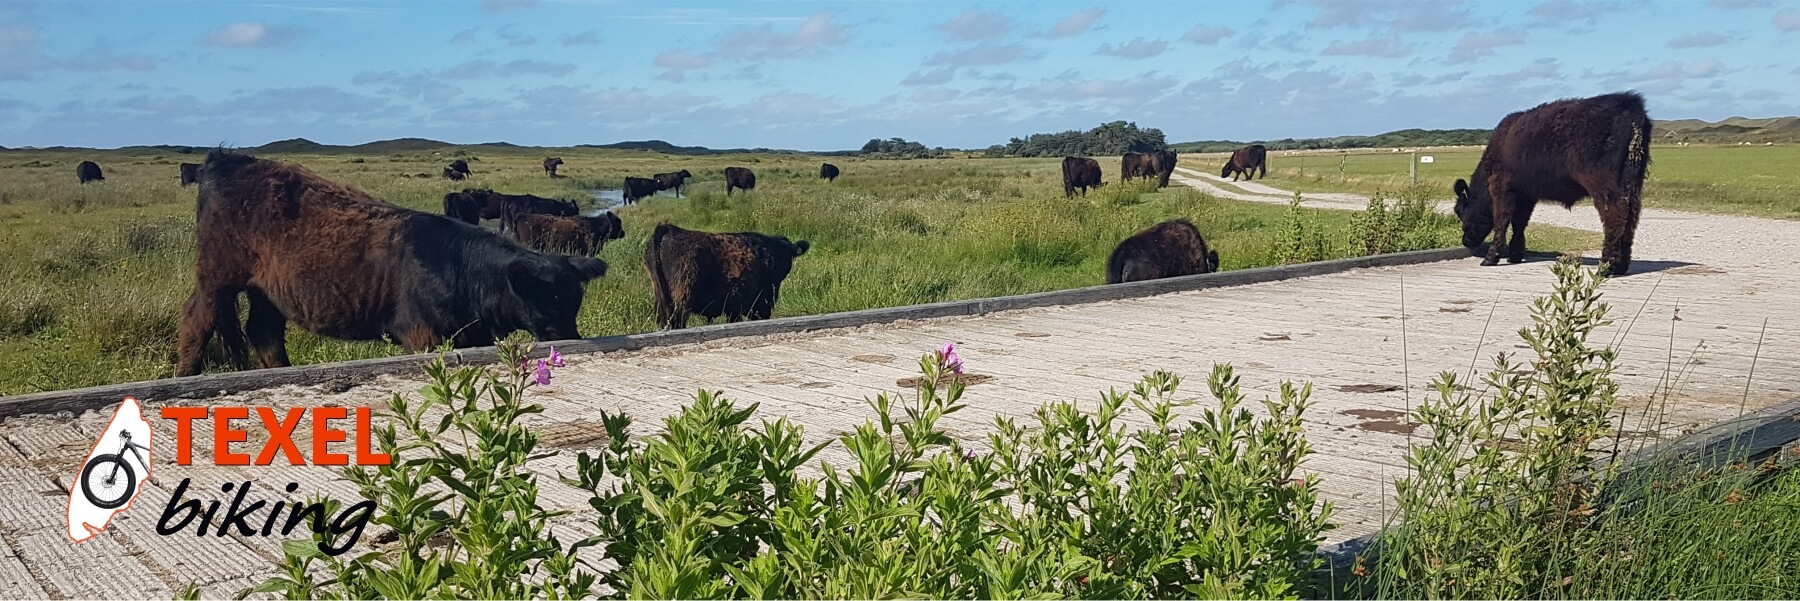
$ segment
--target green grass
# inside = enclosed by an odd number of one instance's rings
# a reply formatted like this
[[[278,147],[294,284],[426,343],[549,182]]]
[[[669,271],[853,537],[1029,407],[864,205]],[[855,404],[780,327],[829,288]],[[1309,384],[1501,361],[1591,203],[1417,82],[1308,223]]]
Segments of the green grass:
[[[1645,206],[1653,208],[1734,214],[1783,219],[1800,219],[1800,172],[1791,167],[1800,163],[1800,146],[1658,146],[1651,148],[1652,161],[1645,189]],[[1257,180],[1278,188],[1306,192],[1351,192],[1364,194],[1405,189],[1413,185],[1408,169],[1409,153],[1380,150],[1342,154],[1333,152],[1292,155],[1271,151],[1267,180]],[[1419,165],[1419,186],[1444,199],[1451,198],[1451,184],[1458,178],[1468,179],[1480,158],[1481,148],[1459,148],[1419,152],[1435,159],[1433,163]],[[1217,174],[1225,155],[1191,155],[1182,159],[1182,166]]]
[[[647,233],[661,219],[710,232],[752,230],[810,240],[813,244],[784,286],[778,317],[1026,293],[1102,284],[1105,259],[1119,240],[1157,221],[1190,217],[1220,252],[1224,270],[1271,265],[1293,258],[1316,259],[1352,256],[1350,212],[1305,209],[1296,214],[1304,240],[1295,243],[1288,207],[1218,200],[1180,187],[1108,186],[1083,198],[1063,199],[1057,159],[978,159],[875,161],[833,158],[846,174],[833,185],[817,179],[818,157],[769,155],[683,157],[629,151],[562,150],[564,178],[549,180],[540,169],[544,152],[474,153],[472,182],[402,176],[438,172],[443,164],[468,152],[373,155],[274,155],[401,205],[437,213],[444,193],[470,186],[588,201],[588,189],[619,186],[624,176],[690,169],[689,198],[658,197],[620,211],[628,236],[607,246],[601,255],[612,267],[608,276],[592,284],[578,321],[586,337],[652,331],[652,305],[640,255]],[[192,288],[195,189],[178,187],[178,162],[199,162],[199,155],[0,152],[0,295],[0,395],[159,378],[169,376],[180,305]],[[401,351],[385,343],[337,341],[292,329],[289,354],[297,364],[387,356]],[[1534,250],[1593,249],[1594,235],[1534,228]],[[754,168],[760,188],[747,195],[724,196],[721,170],[732,164]],[[1437,218],[1417,244],[1453,245],[1457,239],[1455,222]],[[107,182],[80,186],[73,175],[75,164],[89,157],[103,165]]]

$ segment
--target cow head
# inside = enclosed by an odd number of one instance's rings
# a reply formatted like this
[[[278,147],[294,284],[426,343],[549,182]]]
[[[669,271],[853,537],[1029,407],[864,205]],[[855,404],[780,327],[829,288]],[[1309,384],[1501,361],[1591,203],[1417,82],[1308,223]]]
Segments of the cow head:
[[[1220,175],[1220,178],[1230,177],[1232,175],[1234,163],[1232,159],[1228,159],[1222,168]]]
[[[585,286],[588,281],[604,276],[608,267],[604,260],[588,257],[539,254],[526,251],[520,254],[508,265],[508,280],[518,302],[513,304],[511,319],[533,334],[539,341],[567,340],[581,337],[575,320],[585,296]]]
[[[1483,255],[1482,245],[1494,228],[1491,201],[1484,186],[1471,187],[1465,180],[1457,179],[1453,187],[1456,197],[1454,210],[1462,224],[1464,246],[1477,256]]]
[[[688,170],[684,169],[676,173],[680,178],[684,179],[692,177],[692,174]]]
[[[1206,255],[1206,260],[1207,266],[1206,273],[1218,272],[1220,261],[1217,251],[1209,249]]]
[[[609,230],[606,239],[622,239],[624,236],[622,221],[617,214],[609,211],[602,216],[609,222]]]

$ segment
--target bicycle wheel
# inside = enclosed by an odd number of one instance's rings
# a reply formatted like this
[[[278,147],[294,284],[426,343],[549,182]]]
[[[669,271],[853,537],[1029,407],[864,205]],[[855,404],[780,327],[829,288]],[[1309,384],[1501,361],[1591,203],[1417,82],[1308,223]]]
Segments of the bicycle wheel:
[[[120,507],[134,496],[136,485],[136,474],[123,456],[115,454],[103,454],[96,457],[88,462],[82,471],[79,486],[88,501],[99,508],[108,509]]]

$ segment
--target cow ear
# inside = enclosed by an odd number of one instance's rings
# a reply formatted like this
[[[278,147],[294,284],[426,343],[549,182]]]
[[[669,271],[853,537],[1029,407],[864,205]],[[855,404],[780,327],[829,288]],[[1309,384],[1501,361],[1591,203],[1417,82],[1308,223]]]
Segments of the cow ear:
[[[597,258],[577,256],[567,256],[564,261],[578,274],[583,282],[605,276],[609,266],[603,261]]]
[[[810,242],[805,240],[801,240],[794,243],[794,246],[796,250],[795,256],[800,256],[805,254],[810,249]]]

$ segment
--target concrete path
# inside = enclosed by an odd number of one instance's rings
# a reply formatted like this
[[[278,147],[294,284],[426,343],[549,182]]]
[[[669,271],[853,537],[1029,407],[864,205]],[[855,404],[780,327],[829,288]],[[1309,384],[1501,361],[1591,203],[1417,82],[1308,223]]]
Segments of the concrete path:
[[[996,415],[1026,419],[1041,402],[1074,398],[1090,405],[1103,389],[1128,387],[1148,370],[1167,369],[1185,375],[1187,396],[1204,396],[1204,377],[1215,362],[1232,363],[1253,397],[1276,394],[1282,380],[1315,383],[1307,432],[1318,453],[1305,467],[1323,478],[1323,492],[1338,508],[1332,542],[1372,532],[1381,524],[1410,439],[1403,413],[1427,394],[1435,373],[1488,367],[1496,352],[1518,353],[1531,299],[1548,291],[1553,279],[1545,262],[1482,268],[1471,260],[1359,271],[1312,278],[1076,306],[578,357],[534,396],[549,409],[537,419],[547,445],[565,453],[540,463],[547,504],[576,511],[558,522],[557,531],[570,539],[590,533],[584,494],[556,483],[577,451],[599,445],[599,410],[630,412],[647,434],[702,387],[799,422],[813,441],[837,435],[872,416],[862,400],[913,375],[916,358],[947,342],[957,342],[971,372],[992,378],[967,389],[970,409],[945,420],[955,436],[980,447]],[[1629,444],[1640,444],[1694,430],[1799,395],[1800,386],[1800,256],[1800,224],[1744,218],[1648,211],[1638,237],[1634,273],[1605,285],[1616,323],[1598,337],[1618,344]],[[163,597],[188,582],[199,582],[210,596],[228,595],[271,573],[280,553],[278,537],[196,536],[192,526],[178,535],[158,536],[153,528],[175,484],[192,477],[191,495],[216,500],[221,483],[254,480],[252,499],[295,500],[317,492],[352,500],[356,493],[328,468],[175,466],[171,424],[159,422],[154,442],[158,479],[106,536],[75,546],[61,533],[67,482],[108,416],[89,414],[22,416],[0,423],[0,551],[0,597]],[[345,391],[281,387],[187,403],[215,405],[378,405],[395,392],[411,394],[421,383],[412,377],[388,377]],[[1591,228],[1598,223],[1590,208],[1539,211],[1538,221]],[[1202,175],[1184,169],[1176,181],[1218,194]],[[1361,207],[1355,199],[1309,196],[1308,201]],[[850,459],[835,445],[820,457],[841,465]],[[301,484],[293,496],[278,490],[289,481]],[[1279,193],[1248,200],[1286,202]]]

